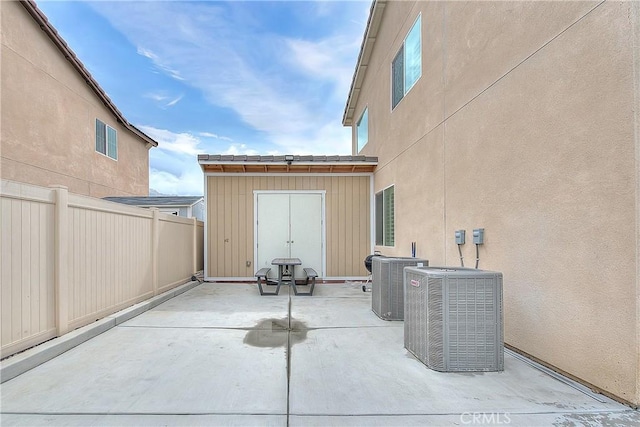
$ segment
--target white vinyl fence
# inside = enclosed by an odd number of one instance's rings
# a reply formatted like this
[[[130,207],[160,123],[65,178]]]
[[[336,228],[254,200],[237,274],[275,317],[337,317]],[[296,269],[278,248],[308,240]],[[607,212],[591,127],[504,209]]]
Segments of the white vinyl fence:
[[[203,222],[161,213],[156,209],[142,209],[69,193],[65,187],[45,188],[3,180],[0,195],[1,233],[0,291],[1,357],[5,357],[65,333],[187,282],[194,273],[203,269],[204,227]]]

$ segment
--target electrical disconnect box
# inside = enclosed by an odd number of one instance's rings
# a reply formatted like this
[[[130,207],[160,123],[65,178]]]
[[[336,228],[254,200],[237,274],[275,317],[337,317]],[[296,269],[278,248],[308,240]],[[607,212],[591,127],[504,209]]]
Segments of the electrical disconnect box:
[[[456,230],[455,233],[455,238],[456,244],[461,245],[465,244],[465,230]]]
[[[484,228],[473,229],[473,243],[476,244],[483,244],[484,242]]]

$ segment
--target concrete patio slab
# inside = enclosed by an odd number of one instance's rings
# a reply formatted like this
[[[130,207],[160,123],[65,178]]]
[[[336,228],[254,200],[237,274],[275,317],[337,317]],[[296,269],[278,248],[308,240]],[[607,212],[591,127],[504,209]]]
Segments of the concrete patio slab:
[[[402,322],[383,321],[371,310],[371,298],[362,298],[358,293],[353,297],[344,296],[339,298],[333,297],[314,296],[310,298],[293,297],[291,311],[292,318],[301,321],[309,328],[367,327],[384,327],[403,326]],[[344,287],[333,285],[329,286],[334,286],[336,290],[345,291]]]
[[[62,414],[107,414],[111,413],[134,414],[287,414],[287,378],[285,348],[255,347],[242,342],[249,331],[181,328],[143,328],[117,327],[86,343],[2,385],[2,412]]]
[[[560,427],[581,426],[595,427],[602,426],[640,426],[640,414],[633,411],[627,410],[622,412],[590,412],[557,414],[553,413],[527,414],[520,414],[500,412],[490,413],[469,413],[418,415],[356,416],[304,416],[290,415],[289,420],[289,426],[294,427],[302,426],[309,427],[357,427],[361,426],[374,427],[383,427],[466,426],[520,426],[524,427],[545,426],[556,426]]]
[[[200,426],[207,427],[214,426],[247,427],[263,426],[270,427],[285,427],[287,423],[287,415],[132,415],[128,414],[92,415],[75,414],[71,415],[38,415],[16,414],[0,414],[0,425],[22,427],[45,426],[67,426],[72,427],[105,426],[139,427],[152,426]]]
[[[370,303],[371,293],[369,292],[362,292],[362,286],[366,281],[350,281],[342,283],[323,283],[322,281],[318,281],[314,290],[313,298],[317,297],[340,298],[362,298],[368,300]],[[302,286],[297,286],[302,290],[306,291],[306,287]],[[303,297],[295,297],[298,298],[305,298]]]
[[[138,426],[143,425],[394,426],[431,425],[597,425],[640,426],[639,412],[551,375],[520,356],[505,354],[505,372],[477,373],[442,373],[430,370],[403,349],[403,323],[380,320],[371,310],[371,293],[362,293],[360,284],[319,284],[313,297],[295,296],[286,286],[278,296],[260,296],[254,284],[204,283],[114,328],[3,384],[0,389],[1,425],[98,425]]]
[[[155,307],[199,285],[199,281],[191,281],[161,294],[122,310],[90,324],[77,329],[55,339],[51,340],[13,356],[0,362],[0,376],[3,383],[43,363],[56,357],[88,340],[93,338],[118,325]]]
[[[309,331],[306,340],[293,347],[291,358],[290,399],[290,415],[357,415],[430,414],[493,413],[548,413],[582,411],[604,411],[619,410],[625,408],[604,397],[599,401],[506,354],[504,372],[470,373],[442,373],[428,369],[403,348],[403,326],[383,328],[326,329]]]
[[[163,304],[125,323],[124,326],[173,327],[218,328],[255,328],[261,320],[271,318],[282,319],[288,315],[289,299],[287,287],[283,287],[279,295],[275,296],[260,296],[256,284],[233,284],[203,283],[203,284],[170,300]]]

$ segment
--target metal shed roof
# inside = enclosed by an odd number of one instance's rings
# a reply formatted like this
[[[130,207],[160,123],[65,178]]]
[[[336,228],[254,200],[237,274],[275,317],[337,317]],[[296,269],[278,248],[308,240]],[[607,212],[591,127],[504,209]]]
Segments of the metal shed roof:
[[[204,173],[370,173],[374,171],[379,158],[367,156],[332,155],[236,155],[204,154],[198,156],[198,160]]]
[[[150,196],[148,197],[105,197],[104,200],[130,205],[139,206],[169,206],[173,207],[184,206],[192,206],[203,199],[203,196]]]

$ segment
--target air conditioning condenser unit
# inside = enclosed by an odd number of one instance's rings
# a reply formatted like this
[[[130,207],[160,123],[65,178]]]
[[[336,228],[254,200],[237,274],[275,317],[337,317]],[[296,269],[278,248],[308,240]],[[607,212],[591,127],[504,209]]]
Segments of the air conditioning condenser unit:
[[[406,348],[430,369],[446,372],[473,371],[504,371],[503,313],[502,306],[502,273],[465,268],[433,267],[418,268],[408,267],[404,269],[405,304],[404,317],[404,343]]]
[[[389,257],[377,256],[372,258],[372,310],[383,320],[404,320],[404,300],[403,271],[404,267],[421,265],[428,266],[428,261],[424,259],[405,257]]]

